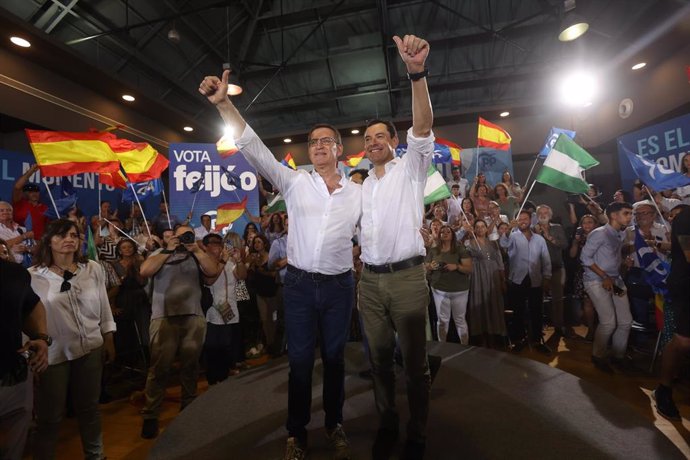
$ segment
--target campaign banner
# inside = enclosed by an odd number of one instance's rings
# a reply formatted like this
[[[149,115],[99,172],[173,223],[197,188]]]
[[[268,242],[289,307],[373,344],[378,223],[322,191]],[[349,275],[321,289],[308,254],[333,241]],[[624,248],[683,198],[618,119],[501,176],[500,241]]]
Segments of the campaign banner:
[[[464,177],[472,184],[477,173],[483,173],[486,177],[486,181],[489,185],[494,186],[502,181],[502,175],[507,169],[514,178],[511,150],[500,150],[489,148],[481,147],[464,149],[460,152],[463,172]]]
[[[111,202],[111,209],[119,209],[121,218],[127,218],[131,209],[129,204],[121,202],[122,191],[109,186],[103,185],[98,183],[97,173],[83,173],[68,176],[77,195],[77,206],[87,217],[98,214],[99,208],[97,187],[101,187],[101,200]],[[11,202],[15,182],[35,163],[35,157],[30,153],[14,152],[0,149],[0,200]],[[41,201],[50,207],[52,206],[39,170],[29,177],[28,182],[39,184]],[[158,205],[159,199],[152,198],[142,201],[146,217],[153,217],[158,211]],[[46,181],[50,186],[53,194],[57,194],[56,186],[61,184],[62,177],[45,177]]]
[[[193,227],[200,226],[200,216],[206,214],[210,216],[214,228],[218,208],[222,205],[243,204],[245,211],[235,220],[223,229],[223,233],[230,231],[242,234],[246,225],[251,221],[249,214],[259,217],[259,193],[257,173],[240,152],[225,156],[219,155],[215,144],[183,143],[176,143],[169,146],[169,189],[170,213],[181,219],[185,219],[194,205],[193,215],[190,222]]]
[[[618,137],[619,144],[618,153],[622,188],[631,192],[632,184],[637,177],[620,144],[622,143],[624,147],[648,161],[656,163],[665,170],[680,172],[682,157],[690,151],[690,113],[676,118]]]

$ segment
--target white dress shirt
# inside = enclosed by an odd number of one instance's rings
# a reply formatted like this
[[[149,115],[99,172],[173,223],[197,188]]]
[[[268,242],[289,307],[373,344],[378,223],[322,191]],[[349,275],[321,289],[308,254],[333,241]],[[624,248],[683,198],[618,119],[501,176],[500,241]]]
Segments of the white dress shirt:
[[[216,325],[234,324],[239,323],[239,311],[237,306],[236,287],[236,279],[234,274],[235,264],[232,260],[228,260],[224,267],[223,271],[213,284],[209,286],[213,299],[213,306],[207,310],[206,317],[207,322]],[[230,306],[234,316],[229,321],[225,322],[220,312],[217,308],[227,301]]]
[[[288,234],[288,249],[287,256],[289,264],[305,271],[331,275],[342,273],[353,269],[352,250],[352,241],[361,213],[361,186],[350,181],[341,173],[340,187],[331,194],[319,173],[291,169],[278,162],[270,151],[258,137],[251,127],[247,125],[241,137],[236,140],[236,144],[250,164],[263,176],[267,178],[283,195],[290,220],[290,230]]]
[[[204,237],[209,234],[213,232],[208,230],[202,225],[201,226],[194,228],[195,240],[200,241],[198,240],[203,240]]]
[[[378,265],[397,262],[412,257],[426,254],[423,240],[419,231],[423,223],[424,190],[429,166],[432,160],[434,147],[434,133],[424,138],[415,138],[410,127],[407,134],[408,152],[401,158],[393,159],[385,165],[385,175],[379,179],[372,168],[362,186],[361,260],[368,264]]]
[[[34,266],[29,269],[32,279],[31,285],[34,291],[40,298],[46,310],[47,332],[53,339],[53,343],[48,350],[49,365],[53,365],[80,358],[103,345],[103,334],[116,331],[116,327],[110,307],[106,289],[105,271],[97,262],[89,261],[85,263],[79,263],[75,276],[69,281],[71,288],[64,292],[59,292],[64,278],[44,267]]]
[[[452,195],[446,200],[447,206],[447,212],[448,222],[452,225],[455,223],[456,219],[460,219],[462,215],[461,205],[463,198],[460,196],[456,197]]]
[[[13,221],[9,228],[0,222],[0,237],[6,241],[13,239],[23,234],[26,230],[18,224]],[[17,263],[22,263],[24,256],[24,254],[14,249],[17,244],[25,244],[25,241],[21,241],[9,247],[10,253],[11,255]]]

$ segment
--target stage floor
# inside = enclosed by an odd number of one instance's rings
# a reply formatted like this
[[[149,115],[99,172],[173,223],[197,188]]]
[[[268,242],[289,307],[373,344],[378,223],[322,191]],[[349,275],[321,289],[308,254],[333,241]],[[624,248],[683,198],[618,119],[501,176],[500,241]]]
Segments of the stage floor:
[[[429,353],[443,357],[443,364],[432,387],[428,431],[426,458],[431,459],[599,458],[652,459],[680,459],[685,457],[651,422],[640,415],[630,406],[603,390],[570,374],[540,363],[503,352],[446,343],[429,342]],[[243,373],[211,388],[177,416],[160,436],[150,452],[149,459],[247,459],[258,460],[282,458],[286,435],[284,427],[287,410],[288,364],[285,357],[258,369]],[[358,372],[368,367],[360,344],[352,343],[346,348],[346,398],[344,406],[344,426],[350,440],[353,459],[368,459],[378,425],[371,381],[359,378]],[[324,437],[321,397],[321,366],[318,360],[314,371],[312,417],[309,427],[309,456],[311,460],[330,459],[332,455]],[[397,400],[401,418],[401,450],[407,416],[404,375],[398,366]]]

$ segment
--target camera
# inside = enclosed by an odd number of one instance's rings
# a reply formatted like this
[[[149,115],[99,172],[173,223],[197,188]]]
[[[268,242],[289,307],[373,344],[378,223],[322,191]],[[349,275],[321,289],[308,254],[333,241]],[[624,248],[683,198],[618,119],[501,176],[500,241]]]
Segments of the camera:
[[[189,244],[193,244],[195,241],[195,234],[191,231],[187,231],[178,237],[181,244],[185,244],[185,245]]]
[[[234,245],[232,241],[230,240],[226,240],[224,244],[227,249],[230,250],[234,249]]]
[[[578,227],[575,232],[575,236],[581,238],[584,234],[584,229],[582,227]]]

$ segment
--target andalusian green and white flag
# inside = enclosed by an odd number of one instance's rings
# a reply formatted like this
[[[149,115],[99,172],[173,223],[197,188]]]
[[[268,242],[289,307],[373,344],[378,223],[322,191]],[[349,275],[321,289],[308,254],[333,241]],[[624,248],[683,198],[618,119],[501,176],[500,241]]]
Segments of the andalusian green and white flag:
[[[424,191],[424,204],[426,205],[450,197],[451,193],[443,177],[437,169],[431,164],[428,170],[426,183]]]
[[[576,193],[587,193],[589,187],[583,176],[583,171],[599,164],[599,162],[566,135],[561,134],[547,156],[541,169],[536,177],[536,181],[567,192]]]
[[[270,203],[267,204],[268,208],[264,211],[267,213],[282,212],[287,212],[286,205],[284,199],[280,193],[277,193]]]

